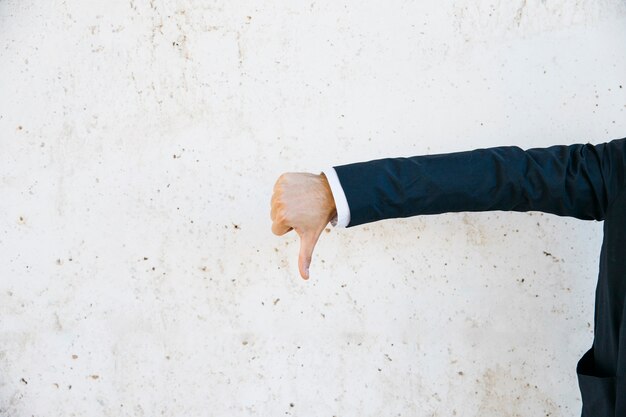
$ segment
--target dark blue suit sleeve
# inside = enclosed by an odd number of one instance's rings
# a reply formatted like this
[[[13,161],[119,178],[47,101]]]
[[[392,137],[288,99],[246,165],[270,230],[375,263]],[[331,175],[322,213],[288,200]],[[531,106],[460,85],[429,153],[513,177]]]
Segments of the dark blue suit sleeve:
[[[351,218],[349,227],[383,219],[449,212],[502,210],[507,211],[539,211],[584,219],[603,220],[612,200],[624,186],[624,174],[626,151],[626,138],[598,145],[582,144],[523,150],[517,147],[500,147],[448,154],[384,159],[335,167],[349,205]]]

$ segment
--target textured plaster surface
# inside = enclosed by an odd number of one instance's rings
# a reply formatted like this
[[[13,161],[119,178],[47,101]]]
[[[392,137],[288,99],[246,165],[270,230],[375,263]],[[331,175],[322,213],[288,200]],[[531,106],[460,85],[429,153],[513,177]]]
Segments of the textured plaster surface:
[[[270,233],[269,200],[274,180],[283,171],[314,171],[333,165],[382,157],[435,153],[507,144],[529,147],[588,141],[595,143],[626,136],[626,5],[621,1],[490,1],[420,2],[119,0],[67,1],[0,0],[0,416],[494,416],[577,416],[581,409],[574,365],[593,339],[593,302],[602,224],[533,213],[465,213],[392,220],[324,233],[315,254],[309,283],[297,275],[298,241],[293,234],[279,239]]]

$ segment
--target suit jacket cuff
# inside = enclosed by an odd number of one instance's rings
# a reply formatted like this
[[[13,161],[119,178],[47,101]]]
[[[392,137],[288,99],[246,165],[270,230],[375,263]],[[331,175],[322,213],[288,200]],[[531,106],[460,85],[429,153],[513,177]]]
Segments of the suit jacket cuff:
[[[322,171],[328,180],[335,203],[337,212],[337,217],[331,220],[331,224],[336,227],[347,227],[350,222],[350,211],[345,193],[334,168],[331,167]]]

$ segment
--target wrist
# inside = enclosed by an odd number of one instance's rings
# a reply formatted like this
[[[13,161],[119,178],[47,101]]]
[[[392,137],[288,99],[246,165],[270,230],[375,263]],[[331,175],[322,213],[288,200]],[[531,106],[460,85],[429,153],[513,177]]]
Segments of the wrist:
[[[324,200],[324,204],[325,210],[328,216],[328,221],[337,217],[336,205],[330,185],[326,176],[323,172],[319,176],[320,182],[323,189]]]

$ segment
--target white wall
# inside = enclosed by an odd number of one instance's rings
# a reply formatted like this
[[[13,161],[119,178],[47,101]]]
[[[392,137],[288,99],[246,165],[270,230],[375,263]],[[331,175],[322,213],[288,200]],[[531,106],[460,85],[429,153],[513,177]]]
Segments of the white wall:
[[[432,153],[508,144],[526,147],[590,141],[595,143],[626,136],[626,5],[619,0],[589,1],[321,2],[154,0],[61,1],[0,0],[0,416],[37,416],[576,416],[581,410],[574,364],[592,343],[593,303],[602,224],[533,213],[489,213],[443,215],[382,222],[324,234],[315,254],[310,282],[301,281],[297,272],[298,241],[293,234],[279,239],[270,233],[269,200],[274,181],[282,171],[315,171],[328,165],[382,157]]]

